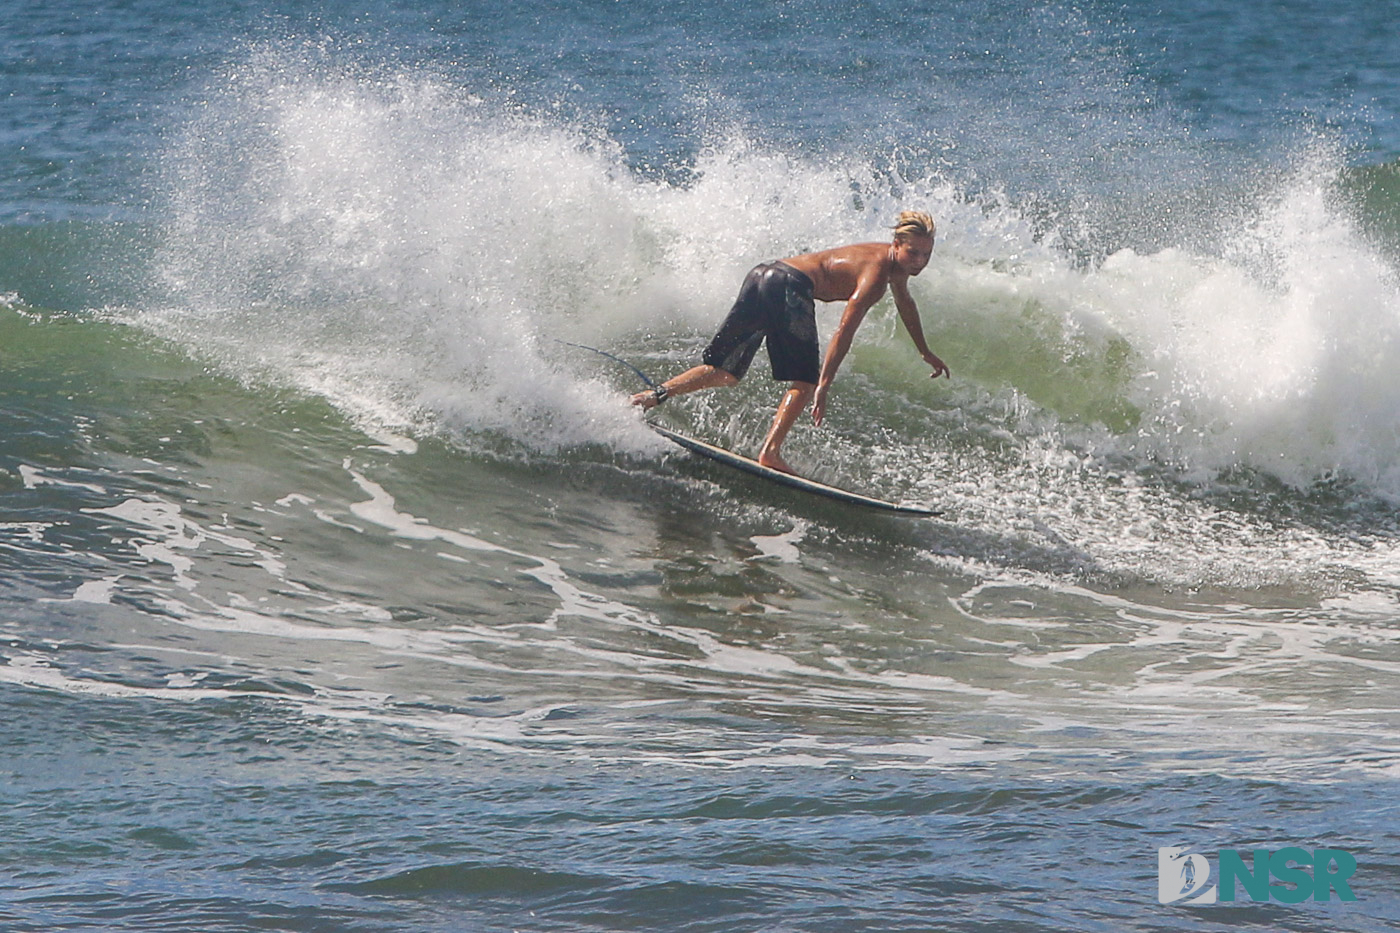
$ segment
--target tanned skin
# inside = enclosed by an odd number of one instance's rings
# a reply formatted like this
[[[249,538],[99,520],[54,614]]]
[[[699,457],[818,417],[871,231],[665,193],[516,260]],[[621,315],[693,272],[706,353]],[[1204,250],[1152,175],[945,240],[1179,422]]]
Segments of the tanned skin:
[[[781,456],[781,446],[798,418],[811,403],[814,423],[820,426],[825,416],[829,389],[859,327],[871,307],[889,291],[893,296],[898,314],[921,357],[933,368],[932,377],[950,377],[949,367],[927,347],[916,304],[908,289],[909,277],[916,276],[928,265],[933,249],[933,237],[914,235],[897,235],[892,242],[854,244],[787,258],[781,261],[807,275],[814,284],[814,299],[825,302],[846,301],[844,312],[828,344],[817,384],[794,380],[781,401],[757,459],[760,464],[789,473],[795,472]],[[738,380],[729,372],[710,365],[699,365],[663,383],[671,397],[713,387],[737,385]],[[647,410],[659,403],[651,390],[633,395],[631,403]]]

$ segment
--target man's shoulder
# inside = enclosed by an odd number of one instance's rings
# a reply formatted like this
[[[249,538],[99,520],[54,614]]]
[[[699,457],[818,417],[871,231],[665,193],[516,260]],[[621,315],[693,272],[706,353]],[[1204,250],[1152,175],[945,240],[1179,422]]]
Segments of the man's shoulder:
[[[828,267],[836,266],[857,267],[863,272],[868,271],[878,272],[882,274],[888,271],[889,261],[888,256],[889,244],[871,242],[850,244],[836,247],[814,254],[814,257]]]
[[[887,256],[891,245],[887,242],[863,242],[851,244],[847,246],[836,248],[839,250],[848,251],[853,255],[879,260],[884,260]]]
[[[862,277],[875,276],[882,283],[890,280],[896,268],[890,257],[890,243],[871,242],[867,243],[852,244],[850,257],[852,262],[860,267]]]
[[[860,260],[880,258],[887,254],[889,243],[865,242],[842,245],[814,251],[791,257],[792,259],[816,261],[828,261],[836,259],[847,260]]]

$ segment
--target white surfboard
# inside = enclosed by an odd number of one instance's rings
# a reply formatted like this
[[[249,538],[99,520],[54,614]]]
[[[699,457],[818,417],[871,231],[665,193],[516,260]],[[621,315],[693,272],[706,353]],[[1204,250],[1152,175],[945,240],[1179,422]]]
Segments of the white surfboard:
[[[921,507],[899,504],[853,492],[767,467],[751,459],[706,442],[691,438],[647,421],[654,431],[685,449],[723,464],[782,485],[837,501],[895,514],[919,517],[937,516],[940,512]]]

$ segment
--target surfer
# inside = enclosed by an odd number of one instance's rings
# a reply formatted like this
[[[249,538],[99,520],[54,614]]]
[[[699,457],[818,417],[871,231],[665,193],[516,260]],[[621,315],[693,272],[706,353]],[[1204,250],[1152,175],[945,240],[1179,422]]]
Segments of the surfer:
[[[933,369],[932,377],[951,376],[948,367],[926,345],[916,304],[908,289],[908,279],[919,274],[931,260],[936,226],[928,213],[907,210],[899,215],[891,243],[859,243],[796,256],[756,266],[746,277],[734,305],[702,357],[702,363],[631,399],[632,404],[649,410],[670,397],[715,387],[734,386],[744,377],[759,346],[766,338],[773,379],[791,383],[778,407],[757,459],[762,465],[790,473],[796,472],[781,457],[781,446],[795,422],[810,402],[815,425],[823,422],[829,388],[867,311],[890,289],[900,317],[918,352]],[[845,309],[820,364],[814,302],[846,301]]]

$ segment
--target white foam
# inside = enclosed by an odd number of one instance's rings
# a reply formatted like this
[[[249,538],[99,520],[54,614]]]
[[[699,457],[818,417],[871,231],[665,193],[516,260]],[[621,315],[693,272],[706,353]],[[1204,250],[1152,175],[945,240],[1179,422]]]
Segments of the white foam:
[[[47,530],[53,527],[52,523],[42,522],[9,522],[0,524],[0,531],[10,535],[16,535],[28,543],[37,544],[42,544]]]
[[[33,489],[43,486],[54,486],[79,489],[100,494],[107,492],[103,487],[93,484],[76,482],[54,478],[36,468],[21,463],[18,468],[26,489]]]
[[[0,682],[78,694],[124,699],[156,699],[186,702],[210,699],[225,699],[235,696],[247,696],[230,690],[189,686],[173,681],[166,687],[144,687],[114,682],[69,676],[43,658],[33,656],[11,655],[5,664],[0,664]]]
[[[111,517],[143,529],[149,537],[133,539],[137,553],[146,559],[166,564],[174,570],[177,583],[188,590],[197,585],[190,575],[195,560],[188,552],[194,551],[211,541],[258,557],[257,564],[277,579],[285,575],[285,564],[271,552],[244,538],[222,533],[185,518],[180,507],[174,503],[162,500],[129,498],[117,506],[101,509],[83,509],[83,513]]]
[[[809,528],[806,522],[796,522],[790,531],[777,535],[754,535],[750,540],[758,547],[760,554],[755,559],[775,558],[781,563],[794,564],[800,562],[801,552],[798,546],[804,538]]]
[[[95,604],[110,604],[112,600],[112,592],[122,578],[121,574],[107,579],[85,582],[76,589],[71,599],[76,602],[83,602]]]

